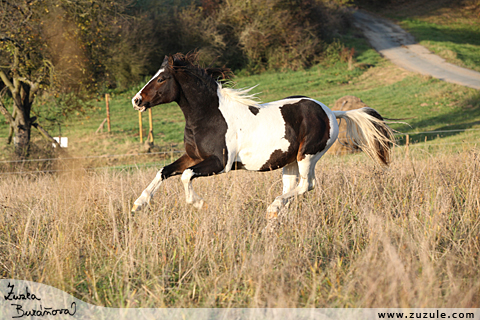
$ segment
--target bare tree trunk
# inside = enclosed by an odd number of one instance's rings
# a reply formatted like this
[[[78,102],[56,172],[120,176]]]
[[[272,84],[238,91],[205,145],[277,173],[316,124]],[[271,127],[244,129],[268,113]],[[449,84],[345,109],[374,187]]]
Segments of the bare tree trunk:
[[[39,76],[35,77],[33,81],[25,77],[20,74],[20,46],[15,43],[11,73],[6,73],[0,69],[0,79],[11,94],[15,106],[11,115],[1,101],[3,95],[0,91],[0,111],[5,117],[10,125],[10,132],[8,142],[10,143],[10,138],[13,130],[14,144],[14,152],[19,159],[24,159],[28,157],[30,149],[31,128],[37,117],[30,117],[31,109],[34,99],[40,87],[42,80],[47,74],[52,67],[51,63],[45,60],[44,72]],[[11,41],[13,40],[5,38],[1,41]]]
[[[8,139],[6,144],[10,144],[13,136],[15,150],[15,154],[21,159],[25,158],[28,155],[30,138],[31,128],[31,121],[30,117],[23,112],[23,110],[29,110],[31,106],[25,104],[25,102],[29,105],[28,101],[23,102],[18,96],[15,100],[14,110],[11,115],[4,105],[2,101],[0,101],[0,111],[5,117],[10,127]],[[20,103],[22,105],[20,107],[16,104]]]
[[[24,159],[28,157],[30,148],[31,128],[32,122],[30,116],[31,107],[33,101],[30,100],[30,85],[21,83],[19,92],[15,92],[14,101],[14,107],[16,110],[16,116],[14,119],[14,148],[16,156],[20,159]]]
[[[14,126],[14,147],[16,156],[21,159],[24,159],[28,157],[30,144],[31,130],[31,126],[28,121],[24,116],[17,115]]]

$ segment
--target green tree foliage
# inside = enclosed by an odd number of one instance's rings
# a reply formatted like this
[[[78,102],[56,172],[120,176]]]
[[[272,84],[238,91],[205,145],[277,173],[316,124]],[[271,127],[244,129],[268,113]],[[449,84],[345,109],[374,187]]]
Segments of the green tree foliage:
[[[41,130],[42,134],[51,139],[46,131],[38,124],[33,105],[37,96],[41,95],[47,98],[62,96],[61,103],[57,98],[56,103],[43,104],[57,109],[56,113],[66,115],[70,111],[81,107],[79,96],[95,88],[96,84],[107,73],[103,58],[112,39],[108,36],[112,34],[125,6],[116,2],[101,0],[80,0],[76,1],[60,0],[24,0],[20,1],[0,0],[0,78],[1,82],[0,109],[10,127],[9,143],[13,139],[17,156],[23,158],[28,157],[32,125]],[[10,102],[12,107],[7,106]]]

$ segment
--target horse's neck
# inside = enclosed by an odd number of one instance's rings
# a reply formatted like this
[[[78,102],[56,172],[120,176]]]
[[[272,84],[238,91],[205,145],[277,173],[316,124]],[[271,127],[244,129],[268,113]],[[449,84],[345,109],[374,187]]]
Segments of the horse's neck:
[[[184,115],[187,126],[201,126],[206,124],[206,121],[212,121],[216,117],[221,116],[218,106],[219,106],[219,102],[218,95],[207,91],[204,91],[199,94],[198,91],[190,92],[185,92],[184,90],[178,102],[178,103]]]

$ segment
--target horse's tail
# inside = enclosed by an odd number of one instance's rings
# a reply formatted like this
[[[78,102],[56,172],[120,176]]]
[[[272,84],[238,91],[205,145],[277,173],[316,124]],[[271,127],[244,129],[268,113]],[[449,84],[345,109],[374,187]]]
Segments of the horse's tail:
[[[367,153],[373,160],[381,164],[386,165],[390,164],[392,153],[392,148],[394,144],[394,138],[392,129],[387,126],[383,119],[377,111],[368,107],[346,111],[333,111],[336,117],[345,120],[347,125],[346,134],[347,139]]]

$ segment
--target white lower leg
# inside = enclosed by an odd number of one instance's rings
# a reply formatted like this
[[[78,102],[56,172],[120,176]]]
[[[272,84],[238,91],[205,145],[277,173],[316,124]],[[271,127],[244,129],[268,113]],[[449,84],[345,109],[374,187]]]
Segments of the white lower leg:
[[[301,177],[298,186],[294,189],[282,195],[277,197],[274,201],[267,209],[267,217],[273,217],[281,211],[289,202],[294,196],[300,195],[310,190],[309,187],[308,178]]]
[[[134,207],[133,205],[132,210],[133,212],[141,210],[147,205],[149,204],[155,192],[157,191],[161,184],[163,180],[162,179],[162,173],[163,167],[157,174],[155,178],[142,193],[140,197],[134,202]]]
[[[267,208],[267,217],[271,218],[276,216],[289,202],[294,196],[300,195],[304,193],[313,189],[315,185],[315,171],[314,173],[316,163],[323,153],[316,155],[306,155],[304,159],[298,162],[296,168],[287,166],[287,173],[292,173],[296,171],[300,175],[300,180],[297,186],[292,190],[287,191],[284,183],[284,194],[276,198],[274,202]],[[291,187],[291,184],[287,184],[287,186]]]
[[[186,201],[188,204],[192,204],[196,209],[201,209],[203,206],[204,202],[202,198],[197,195],[193,189],[192,185],[191,180],[194,175],[194,171],[190,169],[186,169],[183,173],[181,177],[181,180],[184,185],[186,197]]]
[[[285,194],[293,190],[297,186],[299,173],[298,166],[297,162],[296,161],[290,164],[289,164],[282,169],[283,192],[283,194]]]

